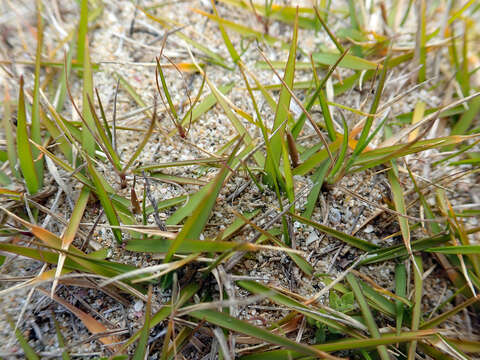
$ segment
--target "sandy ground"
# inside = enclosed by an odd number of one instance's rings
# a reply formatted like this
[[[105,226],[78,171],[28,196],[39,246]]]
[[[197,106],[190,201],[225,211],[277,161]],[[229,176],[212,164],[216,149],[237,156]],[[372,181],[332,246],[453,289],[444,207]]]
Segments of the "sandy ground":
[[[117,74],[127,79],[148,105],[153,104],[156,91],[154,76],[154,59],[159,53],[164,30],[135,9],[134,4],[128,1],[104,1],[104,11],[92,27],[90,41],[92,62],[100,64],[94,75],[94,83],[102,98],[107,113],[111,118]],[[53,312],[68,343],[75,344],[73,352],[82,358],[107,353],[98,341],[89,338],[89,334],[80,321],[69,312],[39,292],[33,292],[31,299],[28,289],[12,292],[0,299],[1,319],[4,325],[6,311],[16,320],[21,309],[25,306],[20,328],[39,352],[53,355],[58,348],[52,317]],[[191,126],[186,140],[176,135],[164,136],[175,128],[160,104],[160,124],[135,165],[141,165],[199,158],[218,151],[237,134],[219,106],[215,107]],[[384,213],[363,226],[378,209],[337,189],[322,193],[313,216],[314,220],[380,245],[401,243],[401,236],[385,238],[400,229],[392,216]],[[306,278],[285,254],[267,251],[248,255],[227,273],[263,280],[276,287],[287,289],[308,299],[325,286],[319,277]],[[109,325],[130,334],[142,324],[144,306],[141,301],[130,298],[124,305],[98,291],[61,286],[56,293],[78,307],[88,306]],[[232,211],[274,210],[277,203],[274,192],[260,194],[252,182],[237,194],[249,178],[240,174],[231,178],[222,191],[204,236],[213,236],[233,221]],[[361,253],[298,223],[294,223],[295,247],[305,252],[316,273],[336,276],[353,263]],[[210,1],[177,1],[151,11],[158,16],[165,17],[186,25],[182,31],[225,57],[229,58],[216,24],[191,10],[195,8],[210,12]],[[30,32],[35,21],[33,4],[23,2],[16,6],[7,1],[2,3],[4,11],[0,23],[3,31],[8,31],[8,45],[2,44],[2,57],[14,60],[33,60],[35,44]],[[75,1],[46,4],[45,54],[50,54],[63,36],[73,28],[78,15]],[[340,184],[372,202],[381,204],[390,191],[386,176],[379,168],[347,177]],[[239,73],[213,65],[206,65],[206,74],[217,86],[233,83],[234,87],[228,96],[231,102],[250,114],[254,113]],[[425,258],[425,295],[423,299],[425,312],[452,295],[441,269],[429,258]],[[125,251],[116,245],[110,230],[100,226],[93,232],[93,240],[112,249],[110,259],[140,266],[159,263],[158,259]],[[118,94],[118,126],[147,130],[149,119],[144,113],[131,115],[138,107],[122,87]],[[185,101],[185,85],[195,95],[202,80],[199,74],[183,74],[183,79],[176,71],[168,70],[166,75],[174,103],[180,104]],[[259,304],[238,307],[238,316],[259,325],[279,318],[287,313],[265,301]],[[433,92],[420,88],[391,107],[390,117],[413,110],[417,99],[423,99],[429,106],[439,106],[443,100],[441,91]],[[412,66],[404,66],[391,71],[385,87],[384,103],[411,87]],[[39,273],[43,264],[17,258],[9,259],[1,269],[2,276],[30,276]],[[427,154],[409,156],[408,162],[413,171],[428,178],[446,175],[450,169],[430,169],[429,162],[438,155],[432,151]],[[279,83],[270,71],[257,69],[256,63],[260,58],[255,42],[244,41],[246,48],[242,59],[263,83]],[[393,290],[394,263],[362,267],[361,271],[389,290]],[[478,176],[473,175],[458,182],[452,202],[455,206],[478,197]],[[373,85],[367,82],[363,89],[357,88],[333,100],[347,106],[368,109],[372,97],[367,90]],[[153,182],[152,191],[158,201],[196,191],[199,186]],[[143,137],[138,131],[119,131],[117,142],[121,158],[127,160]],[[262,27],[254,17],[231,7],[223,5],[218,7],[221,16],[261,31]],[[299,30],[299,46],[308,54],[320,44],[332,45],[324,33]],[[167,41],[165,52],[174,62],[190,61],[183,41],[173,34]],[[185,167],[167,169],[167,173],[209,181],[216,171]],[[0,357],[19,351],[8,326],[0,326]],[[58,205],[56,211],[68,219],[70,211],[65,194],[60,194],[57,203],[53,195],[44,205],[48,207]],[[269,28],[270,34],[289,42],[291,27],[274,21]],[[286,60],[288,52],[277,47],[261,45],[270,60]],[[24,74],[27,87],[33,83],[33,71],[31,66],[11,65],[14,75]],[[121,189],[118,180],[108,166],[104,166],[104,174],[121,195],[129,196],[128,189]],[[90,208],[80,229],[88,233],[98,213],[98,209]],[[265,119],[271,125],[274,113],[258,94],[257,101]],[[451,328],[461,332],[472,326],[460,315],[449,323]],[[169,300],[169,293],[155,288],[154,308]],[[299,176],[295,178],[298,192],[311,186],[310,178]],[[414,31],[402,34],[398,45],[412,45],[415,35]],[[305,146],[314,142],[313,130],[307,126],[302,134]],[[16,80],[2,76],[13,96],[17,90]],[[312,330],[305,329],[303,323],[300,338],[308,343],[312,338]],[[60,234],[64,226],[53,220],[47,226],[52,231]],[[79,120],[68,100],[63,114]],[[72,89],[80,101],[80,81],[73,78]],[[67,196],[75,200],[78,186],[64,177],[73,191]],[[373,31],[379,26],[378,13],[374,11],[370,25]],[[254,230],[247,230],[238,236],[247,240],[255,235]],[[253,137],[261,137],[260,132],[244,120]],[[298,71],[295,80],[309,80],[309,73]],[[438,60],[432,58],[432,65],[444,62],[445,52],[441,51]],[[351,127],[359,117],[349,113],[347,119]],[[234,287],[235,297],[247,296],[246,292]],[[230,31],[233,43],[239,44],[242,38]],[[339,78],[349,75],[349,70],[342,70],[334,75]],[[137,194],[143,193],[143,181],[137,181]],[[174,210],[160,212],[160,218],[166,219]],[[163,333],[161,326],[152,332],[152,337]],[[342,27],[343,19],[333,24],[333,30]],[[435,136],[442,135],[443,124],[438,125]],[[302,209],[306,196],[298,201],[297,209]],[[478,219],[472,218],[467,225],[478,226]],[[55,187],[55,182],[49,174],[46,182]],[[314,108],[313,116],[320,121],[319,110]],[[309,61],[305,55],[299,54],[298,61]],[[204,344],[203,353],[208,354],[208,339]],[[301,110],[292,104],[291,110],[298,114]],[[266,224],[273,213],[257,225]],[[61,59],[63,54],[57,50],[56,58]],[[210,287],[218,286],[212,277]],[[303,100],[304,94],[298,91],[298,96]],[[126,178],[131,185],[133,176]],[[107,223],[103,217],[99,224]],[[3,289],[11,285],[4,282]]]

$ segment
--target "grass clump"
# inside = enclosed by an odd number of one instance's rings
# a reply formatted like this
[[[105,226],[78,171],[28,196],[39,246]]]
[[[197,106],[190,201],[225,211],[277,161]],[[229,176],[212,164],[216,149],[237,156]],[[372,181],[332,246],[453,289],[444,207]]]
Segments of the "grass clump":
[[[478,237],[479,105],[478,63],[474,48],[479,6],[473,3],[391,1],[391,13],[382,5],[350,1],[343,5],[321,0],[311,7],[292,7],[269,1],[214,0],[196,10],[183,3],[124,4],[132,14],[114,15],[120,5],[84,0],[68,5],[35,1],[35,22],[18,24],[1,62],[4,80],[0,179],[1,217],[0,263],[3,298],[27,290],[24,304],[1,302],[17,351],[0,348],[0,355],[37,359],[45,356],[144,359],[154,355],[162,359],[202,357],[258,359],[342,358],[387,359],[469,359],[480,354],[479,311],[480,266]],[[130,19],[130,29],[117,36],[118,49],[113,62],[105,57],[107,18]],[[52,328],[28,338],[28,325],[38,317],[38,299],[48,299]],[[79,337],[72,336],[59,314],[63,308],[83,326]],[[33,57],[24,61],[13,56],[21,45]],[[95,352],[76,351],[90,341]],[[58,348],[46,351],[46,344],[57,341]],[[134,315],[119,319],[119,309]],[[62,21],[62,10],[75,21]],[[198,29],[207,20],[205,34]]]

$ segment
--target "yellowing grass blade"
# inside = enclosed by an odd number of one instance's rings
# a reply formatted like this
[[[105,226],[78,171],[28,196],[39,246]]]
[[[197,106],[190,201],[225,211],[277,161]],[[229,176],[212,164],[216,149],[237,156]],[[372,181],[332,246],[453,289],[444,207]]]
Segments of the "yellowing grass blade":
[[[54,295],[51,298],[74,314],[78,318],[80,319],[85,326],[92,334],[104,333],[109,330],[105,326],[90,315],[79,309],[58,296]],[[115,344],[119,342],[119,338],[115,336],[107,336],[99,338],[102,343],[109,346],[113,350],[115,350]],[[47,294],[47,291],[42,288],[37,289]]]
[[[62,237],[62,250],[68,250],[70,245],[74,239],[76,233],[78,229],[79,225],[87,204],[90,193],[88,186],[83,186],[76,204],[72,214],[68,225]],[[54,281],[52,285],[51,296],[55,295],[55,289],[58,282],[58,279],[62,271],[63,267],[66,257],[66,253],[63,252],[59,254],[59,258],[58,262]]]
[[[401,214],[406,215],[406,209],[405,200],[402,188],[396,172],[396,164],[392,161],[393,166],[388,172],[388,176],[390,183],[393,196],[393,201],[395,205],[395,210]],[[400,227],[402,235],[403,240],[408,253],[413,262],[413,254],[410,242],[410,229],[408,219],[402,216],[397,216]]]
[[[426,104],[425,102],[421,101],[420,101],[415,105],[415,109],[412,116],[412,125],[418,122],[422,119],[425,112]],[[408,141],[410,142],[414,140],[418,135],[419,131],[419,129],[414,129],[408,136]]]

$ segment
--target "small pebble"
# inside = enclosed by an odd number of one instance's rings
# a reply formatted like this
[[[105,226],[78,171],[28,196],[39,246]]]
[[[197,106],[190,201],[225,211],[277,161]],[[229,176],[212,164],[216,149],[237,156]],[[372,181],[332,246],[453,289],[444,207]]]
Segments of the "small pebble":
[[[370,233],[374,231],[374,227],[372,225],[368,225],[364,230],[365,233]]]
[[[338,209],[331,207],[329,213],[329,219],[331,223],[335,224],[340,222],[341,220],[341,213]]]
[[[318,236],[316,232],[314,231],[310,233],[306,240],[306,244],[307,246],[314,242],[318,240],[319,237]]]
[[[141,300],[137,300],[134,305],[134,310],[137,312],[141,311],[143,307],[143,302]]]

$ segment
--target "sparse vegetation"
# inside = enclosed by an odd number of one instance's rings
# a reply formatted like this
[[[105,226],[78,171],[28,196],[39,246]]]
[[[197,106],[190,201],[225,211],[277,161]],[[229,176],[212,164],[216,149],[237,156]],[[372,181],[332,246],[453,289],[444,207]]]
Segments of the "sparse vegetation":
[[[0,340],[0,358],[10,358],[215,359],[474,359],[480,355],[480,222],[480,149],[479,4],[475,1],[306,1],[298,7],[270,0],[168,1],[122,1],[82,0],[67,2],[36,0],[35,4],[2,2],[0,58],[3,93],[0,150],[0,307],[0,323],[9,329]],[[124,34],[111,29],[113,18]],[[131,20],[121,26],[118,18]]]

